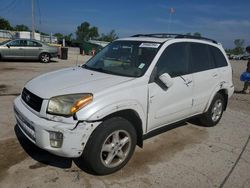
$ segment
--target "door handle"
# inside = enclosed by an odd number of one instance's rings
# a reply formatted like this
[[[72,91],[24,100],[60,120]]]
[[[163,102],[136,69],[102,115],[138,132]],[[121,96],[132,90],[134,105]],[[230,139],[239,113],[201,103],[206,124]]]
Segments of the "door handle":
[[[194,81],[191,80],[186,80],[184,83],[188,86]]]
[[[218,75],[219,74],[215,73],[211,76],[216,77],[218,77]]]

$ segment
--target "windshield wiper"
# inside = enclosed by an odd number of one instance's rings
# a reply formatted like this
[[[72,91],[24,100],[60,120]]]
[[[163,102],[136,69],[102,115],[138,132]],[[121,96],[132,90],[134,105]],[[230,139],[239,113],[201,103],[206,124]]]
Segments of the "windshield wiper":
[[[102,68],[91,67],[85,64],[81,66],[83,67],[81,68],[86,68],[86,69],[100,72],[109,73],[109,71],[107,71]]]

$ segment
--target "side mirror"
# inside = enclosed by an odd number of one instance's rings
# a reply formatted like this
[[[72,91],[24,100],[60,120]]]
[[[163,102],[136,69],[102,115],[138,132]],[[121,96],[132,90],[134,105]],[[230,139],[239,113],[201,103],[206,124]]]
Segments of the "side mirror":
[[[9,48],[10,48],[10,45],[9,44],[5,45]]]
[[[168,73],[165,73],[159,76],[159,80],[168,88],[172,86],[174,82],[174,80],[172,79]]]

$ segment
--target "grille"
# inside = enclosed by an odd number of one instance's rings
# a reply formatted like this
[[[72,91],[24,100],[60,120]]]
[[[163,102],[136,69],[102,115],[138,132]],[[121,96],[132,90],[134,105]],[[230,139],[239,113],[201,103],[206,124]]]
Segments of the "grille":
[[[43,100],[43,99],[30,92],[30,91],[25,88],[24,88],[22,92],[22,96],[23,102],[24,100],[26,104],[33,109],[38,112],[40,112]]]
[[[17,121],[18,126],[19,124],[19,128],[21,128],[29,137],[30,138],[34,141],[36,141],[35,132],[35,130],[33,126],[26,120],[25,119],[16,109],[14,106],[14,111],[17,117],[16,119]]]

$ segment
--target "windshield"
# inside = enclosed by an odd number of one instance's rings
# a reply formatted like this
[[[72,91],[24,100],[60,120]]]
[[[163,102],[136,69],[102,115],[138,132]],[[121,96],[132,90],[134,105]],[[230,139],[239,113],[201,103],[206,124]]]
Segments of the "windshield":
[[[146,71],[158,51],[160,47],[160,43],[145,42],[137,41],[116,41],[110,44],[87,62],[83,67],[84,68],[101,72],[118,75],[132,77],[139,77],[143,75]]]

